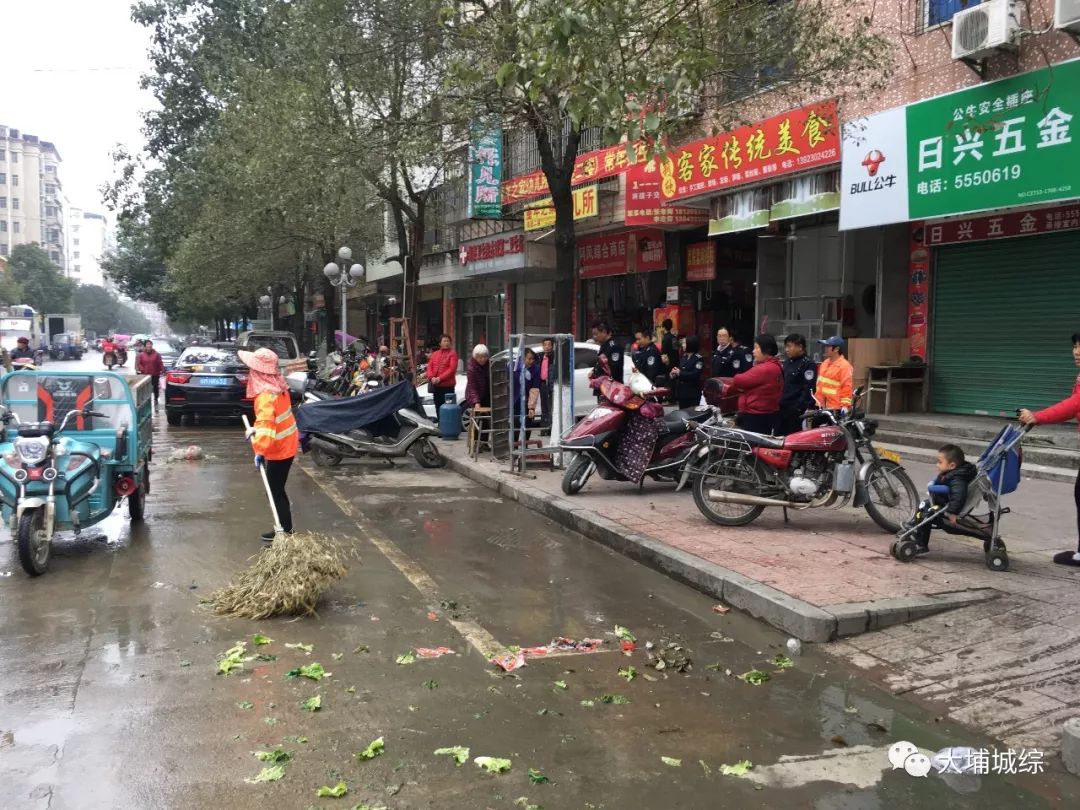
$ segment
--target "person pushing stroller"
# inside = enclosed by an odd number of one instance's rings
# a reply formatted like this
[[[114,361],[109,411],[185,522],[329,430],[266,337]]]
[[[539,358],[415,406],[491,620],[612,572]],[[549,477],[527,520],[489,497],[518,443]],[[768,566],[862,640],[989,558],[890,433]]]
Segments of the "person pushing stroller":
[[[961,525],[961,515],[968,501],[969,487],[978,475],[977,467],[966,460],[962,449],[950,443],[938,448],[936,465],[938,474],[930,488],[930,497],[920,502],[914,515],[908,525],[914,525],[937,513],[937,517],[915,530],[916,556],[928,553],[931,528],[941,528],[948,532],[969,534],[974,532],[980,535],[988,528],[979,522],[966,520]]]

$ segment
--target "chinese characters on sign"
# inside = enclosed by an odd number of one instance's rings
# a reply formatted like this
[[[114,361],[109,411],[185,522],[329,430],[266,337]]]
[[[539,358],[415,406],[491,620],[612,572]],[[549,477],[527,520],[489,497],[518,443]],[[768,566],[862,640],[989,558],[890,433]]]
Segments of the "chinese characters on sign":
[[[627,174],[625,213],[625,225],[686,225],[699,226],[707,224],[709,219],[709,210],[685,206],[661,205],[660,174],[657,167],[657,159],[655,158],[634,165]]]
[[[1080,229],[1080,202],[1048,208],[965,219],[959,219],[928,223],[925,227],[925,240],[927,245],[934,246],[975,241],[1009,238]]]
[[[910,355],[926,359],[930,296],[929,292],[930,254],[925,244],[925,232],[921,223],[912,223],[910,228],[907,338],[910,342]]]
[[[474,124],[471,134],[470,155],[470,166],[467,213],[469,218],[484,219],[500,219],[502,215],[501,184],[502,160],[502,131],[498,128],[483,128]]]
[[[840,158],[840,134],[835,101],[830,100],[785,113],[761,122],[673,149],[660,161],[661,199],[668,202],[724,190],[838,162]]]
[[[686,276],[687,281],[708,281],[716,279],[716,244],[712,241],[707,241],[687,245]]]
[[[460,263],[464,266],[474,262],[500,258],[509,255],[523,253],[525,249],[525,239],[522,233],[508,237],[503,237],[472,244],[463,244],[459,251]]]
[[[572,185],[601,180],[616,176],[623,173],[635,163],[643,161],[645,154],[645,146],[641,142],[632,145],[622,144],[586,153],[577,157],[571,181]],[[547,180],[542,171],[537,171],[514,177],[502,183],[503,202],[507,204],[533,198],[547,196],[549,192]]]
[[[644,229],[581,239],[577,243],[581,278],[592,278],[638,272],[652,272],[666,269],[666,256],[664,246],[664,232],[654,229]]]
[[[528,204],[524,210],[524,228],[525,232],[540,230],[554,227],[556,220],[556,214],[551,198]],[[598,216],[598,199],[597,186],[593,184],[573,189],[572,193],[573,199],[574,220],[576,221]]]

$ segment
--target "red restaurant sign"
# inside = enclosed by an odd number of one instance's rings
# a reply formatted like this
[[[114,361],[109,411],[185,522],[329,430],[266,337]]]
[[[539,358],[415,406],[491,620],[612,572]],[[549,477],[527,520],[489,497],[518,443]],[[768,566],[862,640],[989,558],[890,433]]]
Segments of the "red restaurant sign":
[[[829,100],[784,113],[760,122],[672,149],[660,163],[662,201],[671,202],[706,194],[721,192],[740,186],[840,162],[840,130],[835,100]]]
[[[657,166],[657,160],[655,158],[633,165],[628,172],[624,221],[627,226],[654,225],[687,225],[702,226],[707,225],[710,217],[710,210],[685,206],[665,206],[661,204],[660,176]]]
[[[687,245],[686,281],[710,281],[716,279],[716,241],[710,240]]]
[[[579,239],[577,243],[581,278],[593,278],[639,272],[663,271],[667,267],[664,245],[664,233],[656,229],[644,229]]]
[[[1049,208],[973,218],[933,222],[925,224],[925,241],[928,246],[933,246],[1034,235],[1060,231],[1080,229],[1080,201]]]
[[[589,182],[594,182],[616,176],[624,172],[632,165],[643,160],[645,155],[645,145],[639,142],[631,147],[632,157],[627,154],[627,143],[585,153],[577,157],[571,182],[574,186]],[[547,180],[542,170],[517,176],[503,182],[502,187],[502,200],[504,205],[520,201],[550,195]]]

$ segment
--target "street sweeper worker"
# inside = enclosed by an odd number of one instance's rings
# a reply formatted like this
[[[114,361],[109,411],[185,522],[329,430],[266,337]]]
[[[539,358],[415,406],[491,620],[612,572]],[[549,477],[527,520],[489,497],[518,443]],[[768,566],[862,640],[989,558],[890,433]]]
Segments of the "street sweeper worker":
[[[298,449],[298,430],[292,410],[288,385],[279,368],[277,354],[268,348],[260,348],[254,352],[238,351],[239,359],[250,369],[247,385],[247,397],[254,400],[255,423],[247,432],[254,451],[256,467],[264,467],[269,487],[282,529],[286,533],[292,533],[293,527],[290,504],[285,488],[291,466]],[[275,531],[261,534],[264,541],[273,542]]]

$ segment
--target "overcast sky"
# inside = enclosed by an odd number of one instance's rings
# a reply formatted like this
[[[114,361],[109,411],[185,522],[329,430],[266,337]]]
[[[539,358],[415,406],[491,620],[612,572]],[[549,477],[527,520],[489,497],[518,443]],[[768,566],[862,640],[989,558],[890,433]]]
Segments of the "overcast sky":
[[[99,188],[114,177],[109,154],[118,142],[138,151],[142,144],[140,113],[156,104],[151,94],[138,88],[139,76],[148,69],[148,32],[130,21],[130,0],[32,0],[16,3],[2,3],[2,43],[4,83],[0,88],[0,123],[55,143],[62,159],[60,180],[72,205],[105,214]]]

